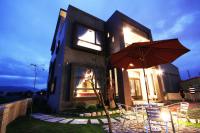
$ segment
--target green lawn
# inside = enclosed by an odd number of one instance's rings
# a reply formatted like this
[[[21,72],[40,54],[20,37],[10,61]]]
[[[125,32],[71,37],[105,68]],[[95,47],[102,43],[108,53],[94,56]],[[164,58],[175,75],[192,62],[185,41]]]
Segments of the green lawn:
[[[103,130],[101,125],[93,125],[89,124],[85,125],[74,125],[68,124],[52,123],[44,122],[39,120],[33,119],[29,120],[31,119],[28,117],[22,117],[14,121],[7,126],[7,133],[105,133],[105,131]]]
[[[200,128],[200,123],[195,123],[187,122],[179,121],[179,124],[184,125],[189,127]]]

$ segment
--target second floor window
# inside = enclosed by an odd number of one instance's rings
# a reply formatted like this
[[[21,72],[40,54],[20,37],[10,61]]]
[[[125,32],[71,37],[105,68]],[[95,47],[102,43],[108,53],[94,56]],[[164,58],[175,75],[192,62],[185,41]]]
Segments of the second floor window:
[[[77,25],[76,35],[76,39],[77,39],[76,45],[86,48],[87,48],[98,51],[102,51],[102,44],[101,33],[92,29],[86,27],[81,25]]]
[[[130,25],[126,24],[124,24],[123,27],[123,32],[125,47],[126,47],[132,44],[133,43],[141,42],[145,42],[150,41],[148,38],[148,36],[145,32],[141,31],[138,29]]]

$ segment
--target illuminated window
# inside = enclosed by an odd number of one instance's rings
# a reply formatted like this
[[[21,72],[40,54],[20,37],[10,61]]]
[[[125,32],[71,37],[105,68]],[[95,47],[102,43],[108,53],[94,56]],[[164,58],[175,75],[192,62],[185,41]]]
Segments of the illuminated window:
[[[142,99],[142,94],[140,80],[140,73],[138,72],[136,72],[132,70],[128,70],[129,82],[130,86],[131,96],[135,99]]]
[[[128,25],[124,25],[123,29],[123,33],[124,37],[125,47],[126,47],[132,44],[132,43],[141,42],[145,42],[150,40],[148,39],[146,34],[145,36],[146,33],[143,33],[137,29],[132,26]],[[142,35],[143,34],[145,35]]]
[[[77,67],[79,66],[75,67],[74,80],[74,96],[77,97],[96,97],[96,96],[93,90],[92,84],[93,82],[97,89],[97,92],[99,88],[100,89],[99,79],[98,75],[96,76],[95,77],[94,71],[93,69],[85,67]],[[99,74],[99,70],[98,69],[96,73]]]
[[[90,29],[86,27],[79,25],[77,25],[77,29],[76,33],[77,41],[76,45],[87,48],[95,50],[100,51],[102,50],[102,46],[101,46],[102,44],[101,33],[96,31],[92,29]]]
[[[115,92],[116,96],[119,96],[118,91],[118,81],[117,76],[118,78],[117,74],[117,70],[118,69],[114,68],[114,72],[115,82]]]

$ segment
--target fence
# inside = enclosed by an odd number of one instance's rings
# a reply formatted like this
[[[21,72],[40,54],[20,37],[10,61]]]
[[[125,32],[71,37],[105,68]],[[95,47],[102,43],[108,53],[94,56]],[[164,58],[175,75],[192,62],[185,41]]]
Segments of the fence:
[[[187,100],[196,101],[200,101],[200,92],[196,92],[195,94],[185,93],[185,99]]]
[[[6,126],[11,122],[17,118],[17,117],[26,115],[28,105],[33,101],[31,100],[33,99],[29,98],[27,99],[26,99],[10,103],[2,105],[1,107],[0,105],[0,133],[6,133]]]

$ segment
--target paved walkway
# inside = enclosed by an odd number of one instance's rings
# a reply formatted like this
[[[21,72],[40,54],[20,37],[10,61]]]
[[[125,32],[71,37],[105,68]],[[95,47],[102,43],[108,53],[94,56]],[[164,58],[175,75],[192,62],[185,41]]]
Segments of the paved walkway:
[[[108,122],[106,118],[98,119],[74,119],[70,118],[58,117],[44,114],[40,113],[35,113],[37,114],[33,114],[32,117],[36,119],[42,120],[48,122],[54,122],[66,124],[108,124]],[[118,122],[120,120],[112,118],[111,117],[111,122],[114,123]]]
[[[76,119],[60,117],[53,116],[39,113],[37,113],[32,115],[33,118],[48,122],[58,123],[67,124],[103,124],[103,128],[107,131],[108,131],[108,122],[106,118],[96,119],[80,119],[76,118]],[[122,125],[123,121],[122,123],[123,119],[121,118],[117,117],[115,118],[111,118],[112,124],[113,133],[143,133],[144,131],[144,127],[142,122],[142,125],[137,124],[136,121],[132,121],[131,123],[124,123],[124,125]],[[196,128],[180,126],[179,129],[179,133],[200,133],[200,128]],[[169,133],[172,133],[172,130],[171,125],[168,125],[169,129]],[[161,129],[163,133],[165,132],[165,128],[159,128]],[[126,127],[127,126],[129,127]]]

